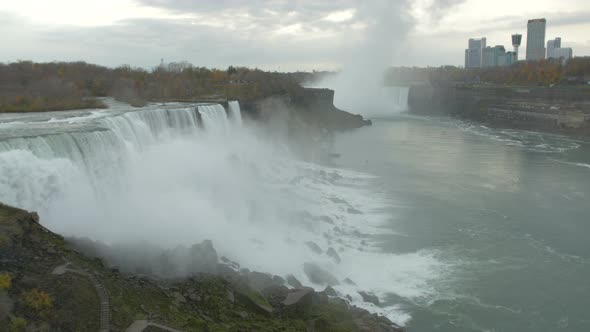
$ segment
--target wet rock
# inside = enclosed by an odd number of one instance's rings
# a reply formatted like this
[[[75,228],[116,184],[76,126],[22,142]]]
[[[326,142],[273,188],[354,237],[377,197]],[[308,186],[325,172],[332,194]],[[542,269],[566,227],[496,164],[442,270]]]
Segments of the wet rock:
[[[315,291],[311,288],[303,288],[299,289],[294,289],[289,292],[285,300],[281,302],[284,314],[291,317],[304,317],[308,315],[311,311],[313,304],[313,298]]]
[[[262,291],[262,293],[268,301],[272,307],[276,308],[280,308],[281,304],[287,297],[290,291],[286,286],[282,285],[275,285],[270,287],[269,287]]]
[[[178,292],[174,292],[173,294],[174,300],[176,305],[178,305],[182,304],[186,302],[186,298],[181,294]]]
[[[351,315],[356,318],[361,318],[365,316],[370,315],[370,313],[368,310],[360,308],[355,306],[356,307],[352,307],[350,310]]]
[[[369,292],[359,291],[358,293],[360,294],[364,302],[371,303],[377,306],[381,305],[380,304],[379,298],[375,295],[374,294]]]
[[[303,288],[303,286],[299,281],[299,280],[292,275],[288,275],[290,276],[287,276],[287,284],[295,288]]]
[[[188,296],[186,297],[192,301],[196,302],[200,302],[201,301],[201,297],[200,296],[196,290],[192,288],[189,288],[187,291]]]
[[[235,299],[234,292],[230,290],[227,290],[226,297],[227,301],[233,304],[235,301]]]
[[[258,291],[261,291],[275,284],[271,275],[259,272],[254,271],[249,273],[247,277],[249,286],[254,289]]]
[[[347,206],[348,202],[344,200],[337,197],[331,197],[328,199],[335,203],[340,204],[346,204]]]
[[[353,300],[352,296],[350,295],[346,295],[346,299],[350,302],[354,301]]]
[[[304,263],[304,271],[311,281],[316,284],[324,285],[328,285],[332,286],[339,285],[339,280],[329,272],[323,269],[317,265],[313,263]]]
[[[327,286],[323,292],[327,295],[330,296],[338,296],[337,292],[330,286]]]
[[[30,214],[31,218],[35,223],[39,223],[40,219],[39,214],[36,212],[31,212]]]
[[[347,212],[351,214],[355,214],[358,215],[363,214],[362,212],[354,208],[350,207],[347,210]]]
[[[216,251],[213,246],[212,242],[210,240],[206,240],[201,243],[193,245],[188,251],[189,262],[187,266],[187,270],[189,274],[204,273],[212,273],[216,272],[218,261],[218,256]]]
[[[217,266],[217,274],[227,279],[237,278],[239,274],[238,272],[231,267],[223,263],[219,263]]]
[[[328,216],[322,215],[324,216],[320,216],[319,219],[320,221],[330,224],[334,224],[334,221]]]
[[[312,241],[305,242],[305,244],[315,253],[319,255],[320,255],[324,252],[323,251],[316,243]]]
[[[240,264],[236,262],[230,260],[224,256],[223,255],[220,259],[224,264],[237,271],[241,270],[240,269]]]
[[[337,252],[331,247],[326,251],[326,253],[327,255],[333,259],[333,260],[336,264],[340,264],[341,263],[341,259]]]
[[[346,278],[342,281],[345,283],[349,285],[356,286],[356,283],[349,278]]]
[[[284,285],[285,283],[285,279],[279,276],[275,275],[272,278],[274,284],[277,285]]]
[[[269,317],[272,315],[273,309],[263,296],[258,292],[254,290],[248,289],[246,286],[236,290],[235,295],[236,300],[243,304],[247,308],[261,315]]]

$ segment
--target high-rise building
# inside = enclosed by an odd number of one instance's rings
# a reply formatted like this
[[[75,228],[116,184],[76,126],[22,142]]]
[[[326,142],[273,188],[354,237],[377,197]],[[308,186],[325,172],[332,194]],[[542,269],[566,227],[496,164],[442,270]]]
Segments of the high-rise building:
[[[529,61],[541,60],[545,58],[545,43],[546,21],[545,17],[540,19],[533,19],[528,21],[527,28],[527,39],[526,56],[526,60]]]
[[[554,50],[560,48],[561,48],[561,38],[558,37],[554,39],[547,41],[547,59],[554,58],[555,58],[554,54]]]
[[[504,65],[506,66],[510,66],[517,62],[517,53],[515,52],[506,52],[505,55]]]
[[[554,49],[553,54],[553,58],[558,59],[562,59],[560,60],[564,63],[571,59],[573,56],[573,52],[572,48],[567,47],[569,48],[558,48]]]
[[[554,39],[547,42],[547,59],[556,59],[560,60],[564,63],[573,57],[573,50],[570,48],[561,48],[561,38],[558,37]]]
[[[465,68],[475,68],[482,67],[483,55],[483,51],[486,47],[486,37],[478,39],[469,39],[468,44],[468,49],[465,50]]]
[[[504,46],[498,45],[494,47],[486,47],[483,51],[483,60],[482,67],[491,67],[502,66],[506,65],[506,52]]]
[[[517,61],[518,61],[518,51],[522,41],[522,35],[520,34],[513,34],[512,37],[512,43],[514,50],[514,52],[513,52],[515,55],[514,62]]]

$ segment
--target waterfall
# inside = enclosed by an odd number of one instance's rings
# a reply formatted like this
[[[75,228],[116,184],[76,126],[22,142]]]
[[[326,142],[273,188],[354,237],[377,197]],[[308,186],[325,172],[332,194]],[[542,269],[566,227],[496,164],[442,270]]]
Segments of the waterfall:
[[[409,87],[403,86],[393,86],[384,88],[384,93],[391,104],[394,111],[407,111],[408,105]]]
[[[87,116],[58,120],[53,119],[41,122],[33,118],[28,121],[31,115],[23,115],[23,120],[10,123],[0,123],[0,202],[18,206],[27,209],[42,210],[49,207],[56,197],[71,189],[74,179],[87,191],[101,192],[111,190],[118,185],[111,176],[125,168],[132,157],[163,141],[178,138],[197,138],[197,134],[227,134],[229,130],[229,122],[224,108],[220,105],[194,105],[178,107],[148,107],[138,110],[130,110],[118,112],[95,112]],[[199,118],[201,118],[204,129],[200,127]],[[18,135],[26,132],[25,136]]]
[[[232,121],[239,127],[241,127],[243,123],[243,121],[239,102],[235,101],[230,101],[229,104],[229,110]]]
[[[222,105],[216,104],[209,105],[199,105],[198,110],[201,116],[202,121],[204,128],[214,134],[228,134],[230,131],[230,124],[225,110]]]

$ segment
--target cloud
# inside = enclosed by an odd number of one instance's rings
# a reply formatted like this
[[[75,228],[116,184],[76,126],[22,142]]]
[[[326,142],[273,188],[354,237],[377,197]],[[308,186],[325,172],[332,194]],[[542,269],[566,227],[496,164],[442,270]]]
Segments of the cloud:
[[[48,15],[41,20],[24,10],[0,13],[0,33],[9,46],[0,53],[0,61],[13,61],[19,59],[30,59],[38,61],[67,60],[83,60],[111,66],[115,66],[125,63],[146,67],[155,66],[162,57],[167,61],[187,60],[197,65],[223,67],[230,65],[245,65],[274,70],[321,69],[332,69],[344,66],[360,53],[373,50],[381,50],[366,57],[368,63],[404,65],[424,65],[461,64],[467,38],[475,36],[489,36],[490,42],[495,44],[508,43],[506,35],[511,32],[526,32],[527,12],[498,10],[495,4],[479,0],[334,0],[330,1],[310,0],[122,0],[118,8],[138,8],[138,11],[123,11],[114,16],[122,18],[107,24],[66,25],[61,21]],[[584,0],[574,0],[570,13],[564,13],[544,7],[546,12],[534,12],[548,17],[548,36],[559,35],[573,44],[585,46],[590,27],[590,12],[583,10]],[[75,16],[76,12],[69,12],[67,8],[53,8],[65,17]],[[107,12],[111,0],[105,1],[103,12]],[[491,15],[484,12],[488,9],[497,11]],[[516,12],[514,16],[507,16],[505,12]],[[55,6],[66,1],[58,0]]]

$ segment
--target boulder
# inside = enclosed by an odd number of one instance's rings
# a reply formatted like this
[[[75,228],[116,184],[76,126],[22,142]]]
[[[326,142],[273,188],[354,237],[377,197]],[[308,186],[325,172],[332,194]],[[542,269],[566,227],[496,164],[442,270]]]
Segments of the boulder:
[[[287,276],[287,284],[295,288],[303,288],[303,286],[299,281],[299,280],[292,275],[288,275],[290,276]]]
[[[223,256],[220,259],[224,264],[233,269],[236,271],[239,271],[240,269],[240,264],[234,261],[229,260],[227,257]]]
[[[340,264],[341,263],[341,259],[337,252],[331,246],[326,252],[327,255],[333,259],[333,260],[336,264]]]
[[[342,281],[344,281],[344,283],[354,286],[356,286],[356,283],[349,278],[346,278]]]
[[[248,273],[247,277],[249,286],[255,290],[260,291],[272,286],[275,285],[272,275],[259,272],[255,271]]]
[[[290,290],[285,299],[281,303],[282,308],[285,315],[292,317],[304,317],[308,315],[311,311],[313,304],[314,290],[311,288],[302,288],[298,289],[294,289]]]
[[[371,303],[377,306],[381,305],[380,304],[379,298],[375,295],[374,294],[369,292],[359,291],[358,293],[360,294],[364,302]]]
[[[186,302],[186,298],[181,294],[179,292],[175,292],[173,293],[174,301],[177,306],[182,304]]]
[[[282,303],[287,297],[290,291],[286,286],[282,285],[274,285],[263,290],[262,293],[273,308],[280,308]]]
[[[323,292],[327,295],[330,296],[338,296],[337,292],[330,286],[327,286]]]
[[[358,215],[362,214],[362,212],[354,208],[350,207],[347,210],[348,213],[350,214],[354,214]]]
[[[274,275],[272,278],[274,284],[277,285],[284,285],[286,282],[284,278],[280,277],[281,276]]]
[[[323,269],[317,265],[313,263],[304,263],[304,271],[311,281],[316,284],[334,286],[339,284],[338,279],[329,272]]]
[[[213,246],[212,242],[210,240],[206,240],[201,243],[193,245],[188,251],[189,258],[188,256],[189,261],[187,267],[187,271],[189,274],[204,273],[212,273],[216,272],[217,268],[218,260],[218,256],[216,251]]]
[[[234,294],[237,301],[241,303],[246,307],[255,312],[261,315],[269,317],[272,315],[273,311],[272,307],[264,297],[258,292],[254,290],[250,289],[246,286],[242,286],[235,290]]]
[[[323,254],[323,250],[315,242],[311,241],[308,241],[304,243],[315,253],[319,255]]]

